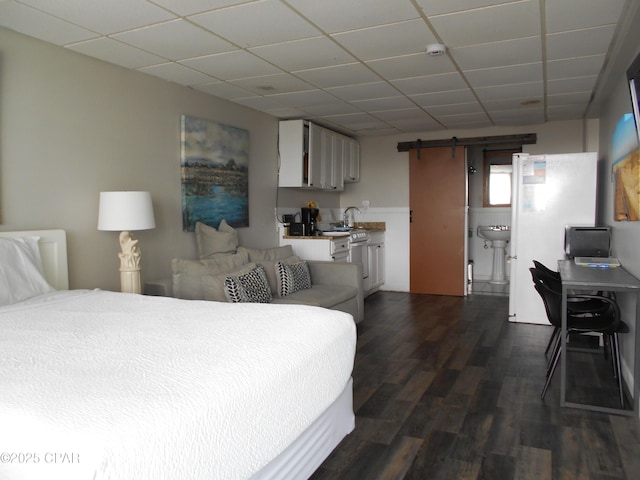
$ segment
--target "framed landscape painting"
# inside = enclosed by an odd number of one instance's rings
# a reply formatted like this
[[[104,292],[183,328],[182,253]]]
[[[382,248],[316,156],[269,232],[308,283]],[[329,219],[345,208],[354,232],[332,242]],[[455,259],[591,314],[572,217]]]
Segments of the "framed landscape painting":
[[[201,222],[216,228],[223,218],[232,227],[249,227],[248,205],[249,132],[243,129],[190,116],[181,115],[181,167],[183,226],[183,231],[194,231],[196,222]]]

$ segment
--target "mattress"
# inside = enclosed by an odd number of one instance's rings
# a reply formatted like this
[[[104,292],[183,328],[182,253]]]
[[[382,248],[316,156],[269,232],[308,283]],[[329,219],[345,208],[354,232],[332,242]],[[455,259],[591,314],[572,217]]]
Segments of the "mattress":
[[[286,449],[339,397],[349,383],[355,352],[356,332],[352,317],[342,312],[298,305],[229,304],[97,291],[58,292],[0,310],[0,479],[46,479],[234,479],[249,478]]]

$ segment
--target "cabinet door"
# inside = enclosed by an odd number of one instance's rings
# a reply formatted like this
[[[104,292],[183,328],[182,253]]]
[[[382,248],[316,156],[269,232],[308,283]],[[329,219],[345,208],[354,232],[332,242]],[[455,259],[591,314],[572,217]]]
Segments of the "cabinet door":
[[[360,154],[359,143],[354,139],[347,138],[347,142],[345,147],[344,164],[344,183],[351,183],[358,182],[360,178]]]
[[[304,171],[304,160],[307,146],[305,144],[305,123],[301,120],[290,120],[279,122],[279,147],[280,159],[279,182],[279,187],[300,187],[307,186],[306,177]]]
[[[348,146],[347,143],[347,137],[338,134],[334,134],[333,151],[331,162],[331,177],[330,188],[336,190],[344,190],[344,162],[345,152]]]
[[[323,148],[324,134],[325,129],[312,123],[309,123],[309,144],[308,177],[308,187],[322,188],[323,162],[322,160],[324,152]]]
[[[331,189],[332,164],[332,160],[334,155],[335,137],[332,131],[322,128],[320,135],[321,135],[321,153],[320,157],[321,167],[321,175],[320,188],[327,189]]]

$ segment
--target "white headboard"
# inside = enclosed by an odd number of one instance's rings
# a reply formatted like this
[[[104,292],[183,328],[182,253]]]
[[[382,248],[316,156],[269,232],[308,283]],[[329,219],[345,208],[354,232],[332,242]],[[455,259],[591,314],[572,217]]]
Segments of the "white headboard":
[[[35,236],[39,236],[39,246],[42,259],[45,278],[56,290],[69,290],[68,274],[67,255],[66,232],[63,230],[34,230],[32,231],[20,231],[6,232],[0,231],[0,237],[14,237]]]

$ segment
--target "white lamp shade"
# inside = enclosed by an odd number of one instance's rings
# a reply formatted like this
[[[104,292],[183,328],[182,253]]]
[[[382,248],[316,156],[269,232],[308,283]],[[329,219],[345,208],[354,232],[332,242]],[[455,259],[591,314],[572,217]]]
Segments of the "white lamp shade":
[[[130,231],[151,229],[155,228],[155,222],[151,197],[150,192],[140,191],[115,191],[113,192],[100,192],[98,230],[115,231]]]

